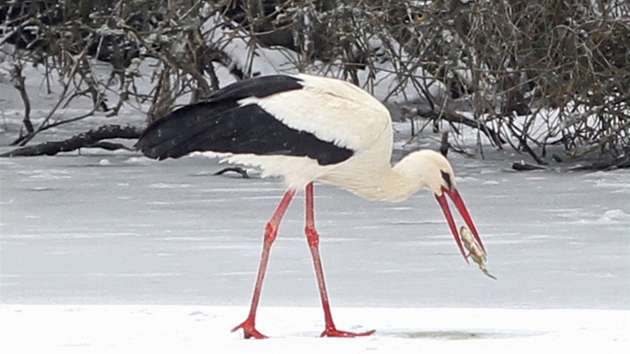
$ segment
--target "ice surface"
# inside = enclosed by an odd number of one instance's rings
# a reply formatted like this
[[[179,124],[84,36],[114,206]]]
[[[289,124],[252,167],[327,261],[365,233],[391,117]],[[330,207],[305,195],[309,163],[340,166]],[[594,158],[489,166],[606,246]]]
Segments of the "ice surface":
[[[2,171],[1,206],[1,286],[3,303],[164,304],[245,305],[248,301],[260,253],[263,227],[284,192],[280,181],[210,175],[221,168],[215,161],[201,157],[159,162],[145,160],[131,154],[89,154],[0,160]],[[518,173],[484,171],[494,164],[453,156],[460,189],[489,251],[488,264],[500,281],[487,280],[473,265],[468,266],[461,258],[435,199],[425,192],[399,204],[368,202],[336,188],[323,185],[316,186],[316,222],[322,238],[322,252],[333,304],[338,306],[628,309],[629,300],[629,209],[627,172],[557,174],[548,172]],[[285,218],[273,251],[262,299],[263,305],[286,306],[317,306],[316,285],[303,233],[303,198],[299,194]]]

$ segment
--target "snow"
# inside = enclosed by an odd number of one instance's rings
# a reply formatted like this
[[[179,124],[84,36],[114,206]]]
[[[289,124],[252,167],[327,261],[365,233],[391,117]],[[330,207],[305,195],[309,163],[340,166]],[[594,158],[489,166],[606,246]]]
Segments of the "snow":
[[[630,348],[630,173],[622,170],[596,173],[545,171],[515,173],[508,170],[512,162],[523,157],[486,148],[484,161],[451,154],[459,188],[488,250],[488,268],[499,280],[493,281],[462,260],[434,197],[423,192],[400,204],[368,202],[333,187],[316,185],[316,217],[333,313],[340,330],[377,330],[374,336],[350,339],[318,338],[323,322],[312,266],[303,233],[303,197],[298,195],[286,216],[273,249],[257,319],[260,331],[273,338],[263,341],[247,341],[229,331],[246,317],[260,254],[263,227],[284,192],[279,180],[243,179],[233,175],[213,176],[223,165],[200,156],[156,162],[131,152],[108,152],[92,149],[50,157],[0,159],[0,353],[19,353],[202,352],[240,353],[315,352],[337,353],[392,352],[448,353],[453,352],[492,353],[570,352],[627,353]],[[17,136],[21,118],[20,98],[9,82],[0,81],[0,153],[10,149],[8,143]],[[123,107],[121,118],[95,117],[43,132],[33,142],[64,139],[102,123],[143,122],[145,107]],[[39,69],[24,67],[36,125],[57,96],[44,93]],[[270,52],[255,68],[265,74],[285,67]],[[85,113],[89,105],[59,110],[58,117],[67,118]],[[417,146],[437,148],[439,136],[426,136]],[[473,147],[476,140],[474,132],[461,140]],[[391,83],[380,81],[379,93]],[[229,74],[224,71],[220,82],[228,82]],[[406,125],[396,128],[404,136]]]
[[[241,319],[239,315],[247,311],[246,307],[107,305],[90,306],[56,305],[4,305],[2,309],[2,322],[12,324],[3,328],[2,353],[62,352],[67,353],[155,352],[160,353],[297,353],[449,353],[453,352],[484,353],[578,352],[587,353],[628,353],[628,317],[626,311],[586,310],[551,310],[461,309],[448,308],[436,309],[402,308],[336,308],[336,313],[355,330],[365,330],[365,326],[351,325],[355,322],[380,328],[373,336],[360,338],[317,338],[322,328],[319,309],[279,307],[261,309],[261,332],[274,335],[271,339],[260,341],[242,340],[238,334],[225,331]]]

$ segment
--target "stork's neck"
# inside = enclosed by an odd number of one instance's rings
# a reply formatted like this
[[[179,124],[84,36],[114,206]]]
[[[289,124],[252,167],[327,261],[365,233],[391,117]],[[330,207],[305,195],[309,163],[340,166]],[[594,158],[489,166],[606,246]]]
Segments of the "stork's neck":
[[[393,167],[383,159],[379,160],[368,154],[356,155],[345,164],[341,164],[324,175],[317,178],[317,180],[338,186],[362,197],[369,199],[395,202],[404,200],[422,189],[426,189],[440,195],[445,182],[451,187],[453,173],[452,168],[446,159],[439,153],[432,150],[419,150],[406,156]],[[449,181],[444,181],[444,174],[449,175]]]
[[[397,202],[405,200],[423,188],[424,186],[420,178],[413,178],[409,171],[408,164],[409,160],[403,159],[393,167],[383,168],[382,172],[375,175],[372,181],[374,183],[371,190],[366,190],[363,196],[369,199]]]
[[[405,200],[425,186],[420,179],[411,177],[410,169],[411,165],[409,160],[405,158],[393,167],[388,164],[383,164],[378,166],[367,164],[362,166],[370,166],[370,170],[356,171],[347,175],[341,171],[339,174],[335,173],[330,174],[320,179],[321,181],[336,185],[366,199],[396,202]]]

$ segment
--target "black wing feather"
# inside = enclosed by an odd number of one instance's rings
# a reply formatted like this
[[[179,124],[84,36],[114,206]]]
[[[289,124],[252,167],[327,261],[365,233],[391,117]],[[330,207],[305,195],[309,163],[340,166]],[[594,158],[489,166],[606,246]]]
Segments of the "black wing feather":
[[[236,82],[212,93],[207,100],[210,102],[235,101],[245,98],[250,97],[262,98],[282,92],[302,89],[301,80],[296,77],[284,75],[273,75],[267,76],[251,78]]]
[[[312,133],[297,130],[287,126],[256,104],[239,105],[237,101],[249,97],[261,98],[277,93],[302,88],[298,79],[288,76],[277,75],[240,81],[214,93],[207,101],[182,107],[149,126],[142,135],[136,145],[146,156],[157,159],[178,158],[195,151],[208,151],[241,154],[305,156],[315,159],[322,165],[340,163],[353,155],[353,151],[319,139]]]

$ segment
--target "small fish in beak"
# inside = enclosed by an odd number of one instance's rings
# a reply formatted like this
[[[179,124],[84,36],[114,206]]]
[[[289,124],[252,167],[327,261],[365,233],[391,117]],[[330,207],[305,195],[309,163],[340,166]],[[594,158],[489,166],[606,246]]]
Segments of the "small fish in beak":
[[[459,231],[460,236],[462,241],[465,248],[468,253],[467,257],[472,258],[474,262],[478,264],[479,268],[484,274],[493,279],[497,281],[497,278],[491,274],[489,272],[486,265],[487,257],[486,253],[481,247],[471,232],[466,226],[462,226]]]

